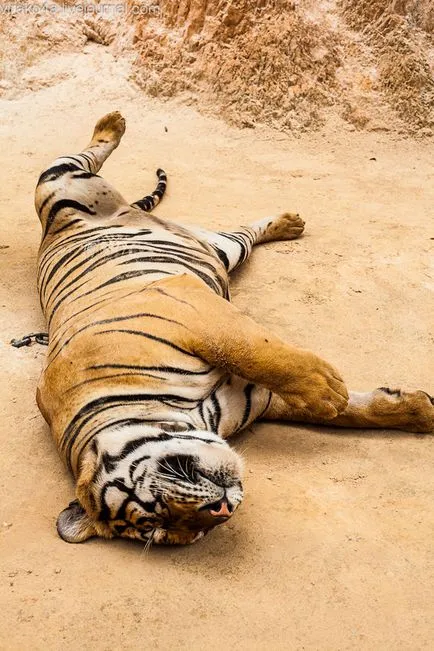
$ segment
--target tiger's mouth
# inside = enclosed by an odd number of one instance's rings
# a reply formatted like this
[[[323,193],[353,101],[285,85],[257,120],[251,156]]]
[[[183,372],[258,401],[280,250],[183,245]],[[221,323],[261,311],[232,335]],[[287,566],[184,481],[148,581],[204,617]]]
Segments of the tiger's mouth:
[[[161,527],[157,527],[154,531],[153,536],[153,544],[182,545],[195,543],[217,526],[228,521],[236,508],[225,498],[216,502],[205,505],[199,508],[197,512],[193,515],[181,517],[181,518],[163,523]]]
[[[206,535],[211,530],[191,531],[180,531],[165,529],[156,529],[153,534],[152,541],[153,544],[162,545],[186,545],[196,543]]]

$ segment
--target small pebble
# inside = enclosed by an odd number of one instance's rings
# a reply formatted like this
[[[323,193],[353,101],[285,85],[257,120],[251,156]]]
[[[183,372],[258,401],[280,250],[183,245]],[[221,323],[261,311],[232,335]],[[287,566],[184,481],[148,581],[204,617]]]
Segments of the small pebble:
[[[53,571],[57,574],[60,574],[61,572],[61,568],[57,568]]]

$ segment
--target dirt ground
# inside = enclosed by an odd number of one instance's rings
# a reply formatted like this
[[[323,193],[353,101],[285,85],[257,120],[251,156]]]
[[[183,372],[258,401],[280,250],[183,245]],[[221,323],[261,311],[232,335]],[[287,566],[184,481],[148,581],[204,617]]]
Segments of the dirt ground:
[[[154,186],[154,170],[161,165],[169,172],[168,194],[156,214],[212,227],[235,226],[277,211],[298,210],[307,221],[306,235],[300,241],[263,245],[233,281],[234,302],[253,317],[293,343],[309,347],[338,366],[352,389],[400,385],[434,392],[432,318],[434,173],[431,142],[393,139],[392,135],[338,130],[297,139],[264,129],[235,129],[176,104],[150,100],[127,81],[127,66],[96,45],[87,45],[83,54],[57,56],[34,73],[48,83],[11,100],[0,100],[1,318],[1,366],[5,371],[1,400],[0,503],[1,610],[0,645],[1,650],[151,649],[202,650],[374,650],[413,651],[432,648],[434,564],[432,551],[434,438],[389,431],[361,432],[265,423],[256,426],[233,442],[246,460],[245,500],[235,518],[195,546],[144,551],[140,545],[130,542],[92,540],[82,545],[67,545],[56,536],[56,515],[74,497],[73,484],[61,463],[35,402],[35,388],[46,351],[41,347],[12,349],[9,339],[44,329],[35,286],[35,262],[40,230],[33,208],[33,190],[39,171],[56,155],[78,151],[87,141],[97,118],[110,110],[121,109],[127,120],[127,132],[121,145],[104,167],[104,175],[133,201]]]

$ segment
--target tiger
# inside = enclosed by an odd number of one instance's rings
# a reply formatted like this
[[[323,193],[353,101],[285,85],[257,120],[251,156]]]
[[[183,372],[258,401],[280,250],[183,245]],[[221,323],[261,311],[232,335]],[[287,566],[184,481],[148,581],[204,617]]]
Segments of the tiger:
[[[116,110],[98,120],[89,145],[81,153],[59,157],[40,174],[35,193],[35,205],[42,229],[37,278],[40,301],[48,327],[49,343],[45,364],[37,388],[37,405],[49,426],[60,456],[75,479],[76,497],[57,517],[57,532],[68,543],[80,543],[92,537],[134,539],[147,544],[192,544],[231,518],[243,500],[243,460],[226,440],[261,419],[355,428],[393,428],[428,434],[434,429],[434,400],[424,391],[409,392],[383,387],[370,392],[348,392],[340,373],[330,364],[309,350],[293,346],[247,317],[230,302],[229,275],[249,258],[255,244],[300,238],[306,225],[297,213],[285,213],[256,221],[231,232],[183,226],[150,213],[166,193],[167,173],[157,169],[158,184],[152,193],[130,204],[98,174],[103,163],[119,144],[125,130],[125,118]]]

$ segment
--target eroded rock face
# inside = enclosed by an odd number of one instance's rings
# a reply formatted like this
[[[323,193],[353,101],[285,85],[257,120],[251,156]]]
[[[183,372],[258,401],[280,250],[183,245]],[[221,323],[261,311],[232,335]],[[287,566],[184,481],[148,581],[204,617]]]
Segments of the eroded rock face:
[[[434,125],[434,56],[433,40],[428,36],[434,32],[434,6],[430,0],[347,0],[340,0],[340,7],[348,24],[363,35],[364,41],[372,50],[377,57],[378,86],[383,92],[396,113],[406,122],[409,127],[422,128]]]
[[[317,128],[328,121],[339,124],[343,120],[357,129],[420,131],[434,127],[433,41],[434,5],[428,0],[126,0],[125,9],[101,12],[102,3],[85,4],[85,0],[40,0],[41,10],[13,15],[2,12],[0,24],[0,96],[9,97],[51,82],[37,79],[38,70],[32,68],[40,59],[58,53],[80,51],[89,40],[109,48],[117,56],[130,55],[133,79],[150,95],[165,98],[177,97],[208,112],[216,114],[240,126],[252,126],[262,123],[297,132]],[[111,2],[118,8],[119,0],[104,0],[104,7]],[[79,12],[78,7],[87,7],[89,11]],[[10,0],[0,0],[0,8]],[[46,6],[58,8],[48,12]]]
[[[433,32],[434,9],[429,0],[325,0],[319,1],[211,0],[160,0],[158,15],[133,15],[136,0],[129,0],[130,13],[128,18],[135,26],[136,80],[151,95],[167,97],[180,94],[204,107],[212,107],[226,118],[238,124],[252,125],[257,121],[295,130],[314,128],[322,124],[334,112],[357,128],[382,128],[380,124],[416,130],[434,121],[432,87],[433,73],[432,64],[434,49],[421,30]]]
[[[257,120],[288,128],[306,128],[321,123],[320,108],[332,104],[336,80],[335,72],[341,61],[339,50],[340,36],[322,28],[315,18],[307,18],[291,1],[237,0],[210,2],[203,0],[186,0],[180,3],[169,0],[161,0],[159,17],[131,15],[135,5],[132,1],[130,18],[136,26],[136,46],[139,56],[136,69],[137,80],[150,94],[168,97],[181,93],[195,99],[200,97],[203,104],[215,104],[219,112],[229,119],[240,124],[249,124]]]

